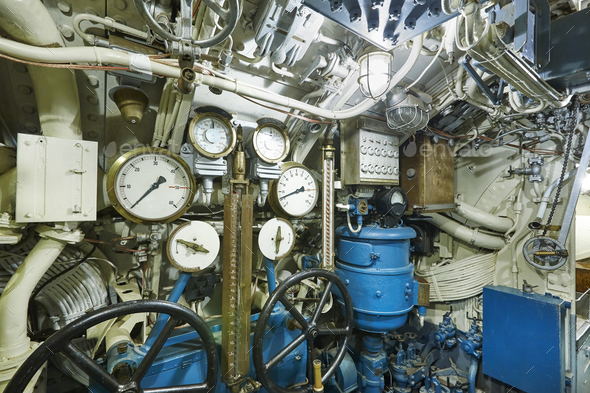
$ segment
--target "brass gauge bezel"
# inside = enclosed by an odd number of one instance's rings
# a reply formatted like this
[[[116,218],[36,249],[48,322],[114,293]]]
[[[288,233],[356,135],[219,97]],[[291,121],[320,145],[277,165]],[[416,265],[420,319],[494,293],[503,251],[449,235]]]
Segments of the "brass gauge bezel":
[[[318,179],[313,174],[311,170],[302,164],[295,162],[287,162],[282,164],[281,168],[282,170],[281,178],[273,180],[270,183],[268,199],[269,204],[274,212],[279,216],[285,218],[298,218],[303,217],[311,212],[316,206],[319,198],[320,190],[320,185]],[[280,180],[288,170],[293,168],[301,168],[309,172],[315,184],[316,188],[315,198],[310,208],[304,213],[300,215],[294,215],[285,211],[280,202],[278,194],[278,184]]]
[[[203,156],[209,158],[219,158],[224,157],[231,153],[235,146],[237,139],[236,131],[229,120],[223,115],[213,112],[205,112],[196,115],[191,121],[189,125],[189,132],[188,132],[191,143],[198,152]],[[199,122],[209,117],[212,117],[224,123],[230,130],[231,138],[230,142],[224,151],[217,153],[206,152],[196,141],[194,129]]]
[[[256,128],[253,132],[252,137],[252,147],[256,155],[263,161],[270,164],[275,164],[281,162],[286,158],[290,151],[290,143],[288,135],[285,129],[284,129],[277,124],[271,123],[263,123]],[[263,155],[259,149],[257,143],[257,139],[261,130],[267,127],[271,127],[278,131],[283,137],[285,141],[285,151],[279,158],[275,159],[271,159]]]
[[[196,189],[196,182],[189,166],[179,156],[174,153],[162,148],[152,147],[140,147],[126,153],[119,157],[112,166],[108,172],[106,185],[107,189],[107,195],[114,209],[125,218],[136,223],[142,224],[167,223],[174,221],[183,215],[192,205]],[[144,154],[157,154],[164,155],[172,159],[186,171],[189,183],[190,194],[184,206],[176,213],[172,215],[153,220],[147,220],[136,215],[125,208],[119,201],[115,189],[116,181],[120,170],[126,162]]]

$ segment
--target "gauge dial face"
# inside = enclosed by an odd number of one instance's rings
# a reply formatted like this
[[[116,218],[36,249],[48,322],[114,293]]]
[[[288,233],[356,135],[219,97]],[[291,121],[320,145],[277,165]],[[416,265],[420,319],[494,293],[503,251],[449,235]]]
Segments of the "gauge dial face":
[[[279,179],[276,185],[276,199],[280,208],[285,214],[295,217],[301,217],[310,212],[314,207],[318,198],[318,185],[316,180],[312,173],[307,168],[300,166],[294,166],[285,170]]]
[[[108,179],[109,197],[114,207],[125,217],[135,222],[144,223],[173,221],[185,212],[191,204],[194,196],[195,182],[186,163],[169,151],[162,149],[137,149],[124,155],[114,164]]]
[[[219,237],[216,231],[210,224],[199,221],[192,221],[181,225],[172,233],[168,241],[167,253],[171,263],[181,271],[192,272],[198,271],[208,267],[213,263],[219,253],[220,245]]]
[[[405,202],[404,197],[401,191],[396,191],[391,194],[391,198],[390,202],[392,205],[397,204],[404,204]]]
[[[258,241],[259,248],[262,254],[267,258],[271,260],[275,260],[282,259],[290,253],[295,243],[295,233],[293,228],[289,222],[282,218],[273,218],[265,223],[261,229],[259,234]]]
[[[282,161],[287,155],[289,151],[289,141],[285,131],[273,124],[264,124],[254,131],[253,140],[254,149],[259,157],[264,161],[271,163],[276,163]]]
[[[236,140],[236,135],[235,131],[228,120],[222,116],[215,113],[205,113],[195,117],[191,123],[189,135],[193,146],[204,156],[211,158],[218,158],[228,155],[232,150]]]

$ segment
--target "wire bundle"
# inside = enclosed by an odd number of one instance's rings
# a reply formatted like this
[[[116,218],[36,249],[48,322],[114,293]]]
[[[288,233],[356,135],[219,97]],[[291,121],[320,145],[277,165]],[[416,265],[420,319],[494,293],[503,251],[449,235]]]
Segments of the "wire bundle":
[[[476,255],[457,261],[445,261],[422,270],[419,264],[416,270],[416,274],[427,280],[431,284],[430,297],[430,301],[435,302],[453,301],[470,298],[479,295],[485,285],[493,284],[497,253],[493,253]]]

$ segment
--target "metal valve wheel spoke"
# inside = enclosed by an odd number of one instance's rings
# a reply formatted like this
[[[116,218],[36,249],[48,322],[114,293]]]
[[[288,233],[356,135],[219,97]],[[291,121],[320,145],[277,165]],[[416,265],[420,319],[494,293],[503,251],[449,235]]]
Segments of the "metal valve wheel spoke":
[[[267,391],[275,393],[303,393],[309,390],[313,381],[314,339],[320,336],[337,336],[340,341],[334,361],[327,367],[322,376],[322,383],[327,382],[332,376],[346,354],[346,347],[352,333],[353,319],[352,301],[345,285],[340,278],[333,273],[322,269],[310,269],[293,275],[284,281],[274,290],[264,306],[259,316],[254,334],[253,359],[258,378]],[[283,305],[293,319],[294,325],[302,332],[293,341],[279,351],[268,361],[263,360],[263,341],[270,318],[279,302]],[[281,387],[269,378],[268,372],[282,361],[291,353],[299,347],[306,342],[307,364],[306,362],[307,383],[291,389]],[[287,297],[286,293],[291,288],[310,278],[322,278],[326,283],[323,292],[312,315],[308,321]],[[329,326],[322,324],[318,324],[322,310],[329,300],[331,291],[336,289],[339,291],[343,300],[344,326]]]
[[[61,329],[40,345],[27,359],[21,366],[6,387],[6,392],[17,393],[23,393],[29,382],[48,359],[60,352],[86,373],[94,381],[99,384],[109,392],[116,393],[172,393],[181,392],[208,393],[215,390],[218,377],[218,362],[216,344],[206,322],[195,313],[186,307],[171,302],[154,300],[140,300],[121,303],[88,313]],[[72,340],[85,333],[87,329],[109,320],[127,315],[147,312],[154,312],[170,316],[168,320],[131,377],[124,381],[120,381],[113,375],[108,372],[89,356],[73,344]],[[179,386],[156,388],[142,388],[141,383],[158,354],[177,325],[181,321],[188,323],[198,334],[203,342],[207,360],[207,373],[204,383]]]
[[[552,238],[540,236],[530,239],[526,242],[523,248],[523,254],[527,262],[536,268],[543,270],[554,270],[560,268],[566,263],[568,254],[566,249],[559,241]]]

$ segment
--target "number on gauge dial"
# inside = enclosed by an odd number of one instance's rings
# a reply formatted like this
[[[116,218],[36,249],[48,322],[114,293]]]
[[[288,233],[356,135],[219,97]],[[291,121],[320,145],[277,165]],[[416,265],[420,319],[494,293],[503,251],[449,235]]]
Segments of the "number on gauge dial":
[[[128,159],[119,169],[116,177],[115,188],[116,197],[120,208],[124,209],[140,221],[152,222],[163,221],[178,214],[192,201],[193,194],[191,176],[183,165],[174,158],[164,154],[156,153],[144,153]]]
[[[286,213],[295,217],[304,215],[310,212],[316,204],[318,196],[317,183],[315,178],[305,167],[292,167],[283,172],[277,184],[277,196],[279,204]]]

